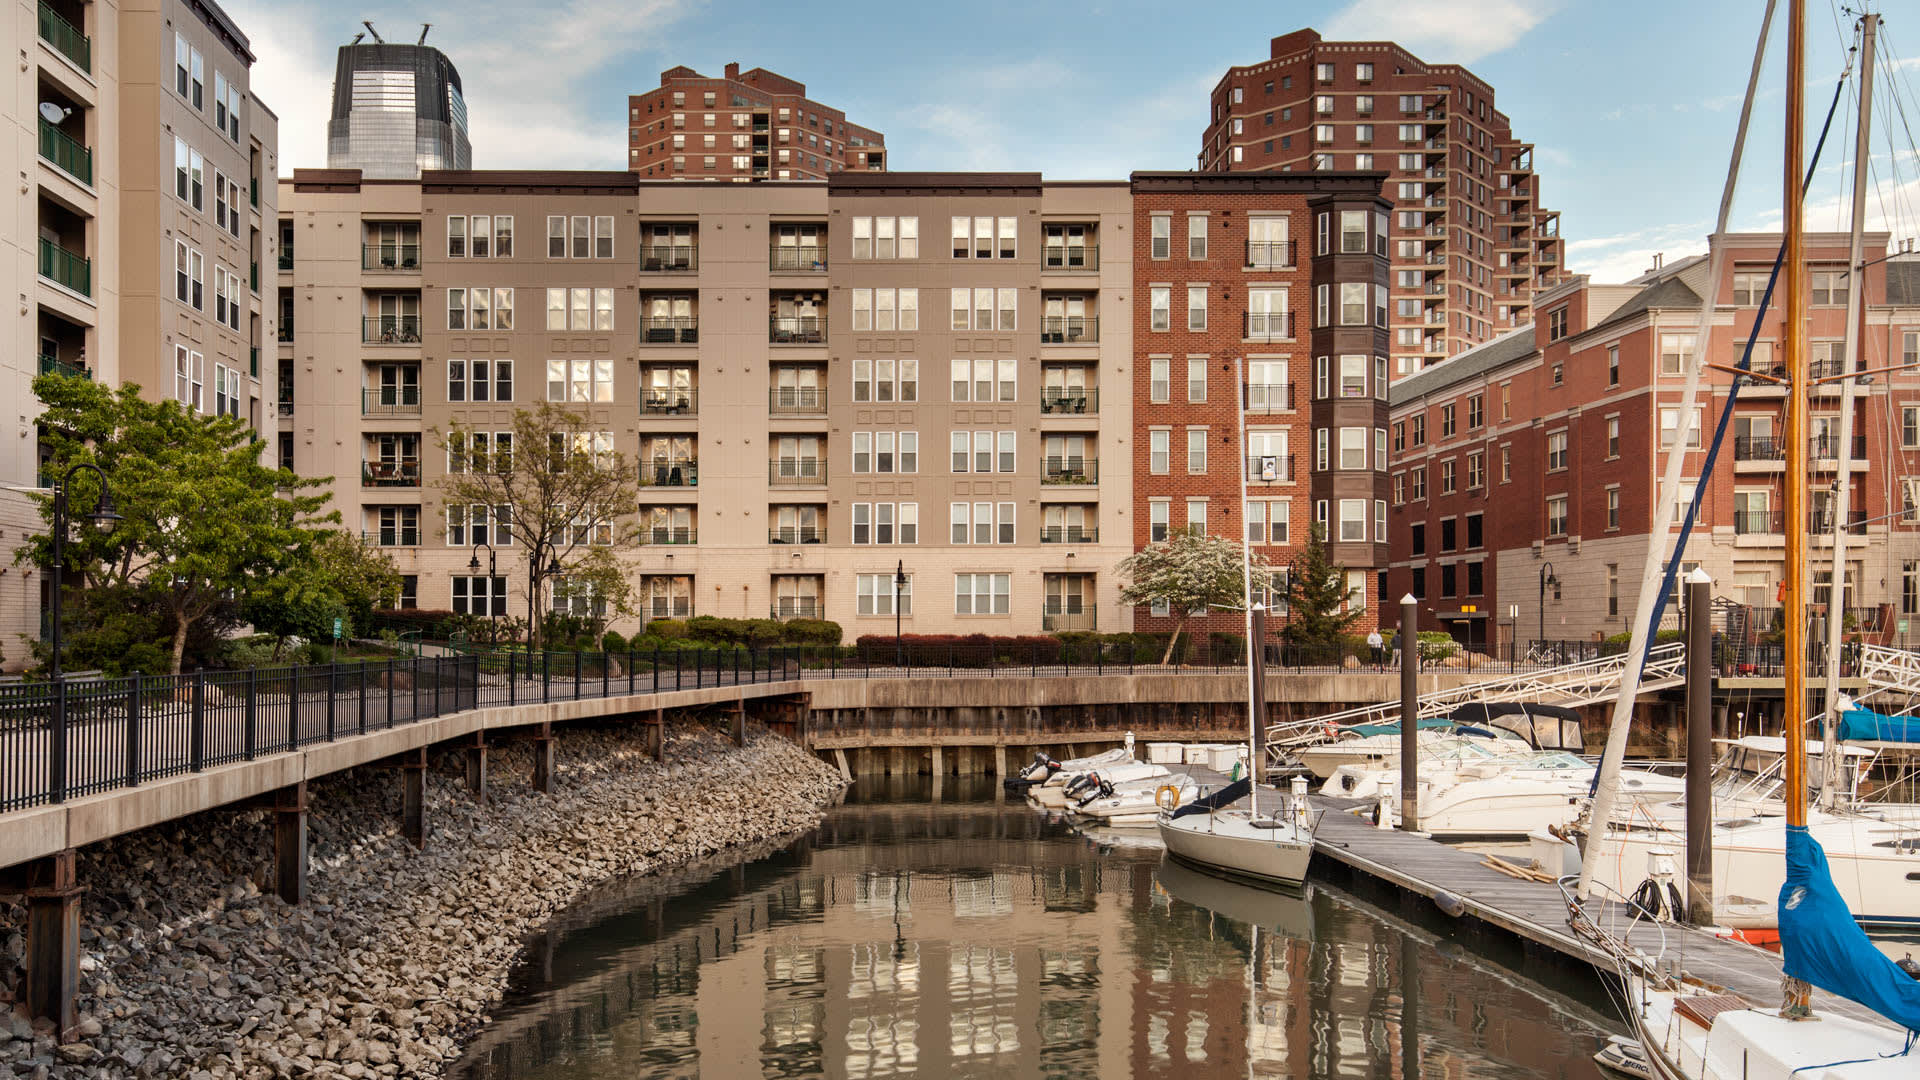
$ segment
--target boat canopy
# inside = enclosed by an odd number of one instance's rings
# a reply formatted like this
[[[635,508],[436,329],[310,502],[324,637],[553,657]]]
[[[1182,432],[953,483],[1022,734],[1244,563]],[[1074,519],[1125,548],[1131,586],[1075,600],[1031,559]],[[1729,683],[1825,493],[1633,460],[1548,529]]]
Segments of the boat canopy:
[[[1568,750],[1577,753],[1584,751],[1581,715],[1574,710],[1560,706],[1515,702],[1472,702],[1456,708],[1449,718],[1453,724],[1488,727],[1516,734],[1539,750]]]
[[[1920,717],[1883,715],[1858,706],[1842,714],[1838,735],[1842,741],[1873,741],[1889,743],[1909,743],[1920,744]]]

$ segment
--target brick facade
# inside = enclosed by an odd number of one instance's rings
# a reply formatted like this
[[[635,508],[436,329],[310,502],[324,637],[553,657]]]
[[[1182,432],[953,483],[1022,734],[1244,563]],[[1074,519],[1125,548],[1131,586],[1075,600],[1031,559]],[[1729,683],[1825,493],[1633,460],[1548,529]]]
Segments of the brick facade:
[[[722,78],[708,77],[682,65],[661,73],[659,88],[629,96],[629,169],[643,178],[689,180],[824,180],[840,172],[882,171],[887,167],[883,134],[848,122],[844,112],[808,98],[805,84],[758,67],[742,73],[738,63],[729,63]]]

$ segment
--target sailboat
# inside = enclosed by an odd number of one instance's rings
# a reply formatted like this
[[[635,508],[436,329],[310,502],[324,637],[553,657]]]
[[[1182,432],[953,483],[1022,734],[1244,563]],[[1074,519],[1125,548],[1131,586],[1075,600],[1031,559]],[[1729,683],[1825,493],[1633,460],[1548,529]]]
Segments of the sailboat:
[[[1590,874],[1583,873],[1568,906],[1572,928],[1608,954],[1626,986],[1628,1017],[1640,1046],[1639,1065],[1659,1080],[1793,1080],[1803,1074],[1822,1080],[1890,1080],[1920,1073],[1920,985],[1866,939],[1834,885],[1824,852],[1807,828],[1807,571],[1804,532],[1787,529],[1783,602],[1786,631],[1785,726],[1785,877],[1776,902],[1784,963],[1783,1004],[1777,1012],[1758,1009],[1744,999],[1678,973],[1601,927],[1584,901]],[[1789,0],[1786,104],[1784,250],[1787,462],[1785,508],[1789,521],[1801,521],[1807,503],[1808,297],[1803,230],[1805,0]],[[1617,710],[1596,798],[1595,821],[1608,821],[1625,731]],[[1893,1024],[1828,1014],[1815,1024],[1812,997],[1815,986],[1864,1005]],[[1866,14],[1863,29],[1869,58],[1876,15]],[[1646,625],[1636,627],[1633,651],[1643,650]],[[1756,84],[1750,81],[1742,133]],[[1623,680],[1623,699],[1634,691],[1631,680]]]
[[[1283,813],[1261,815],[1258,773],[1230,783],[1213,794],[1159,814],[1154,821],[1170,856],[1217,871],[1271,883],[1296,886],[1304,882],[1313,847],[1313,816],[1303,796],[1294,796]],[[1264,645],[1264,608],[1253,603],[1251,550],[1243,535],[1243,597],[1248,641],[1248,762],[1265,761],[1260,745],[1262,687],[1259,680],[1258,650]],[[1244,460],[1246,435],[1244,394],[1239,403],[1239,428]],[[1246,473],[1241,469],[1241,502],[1245,505]]]

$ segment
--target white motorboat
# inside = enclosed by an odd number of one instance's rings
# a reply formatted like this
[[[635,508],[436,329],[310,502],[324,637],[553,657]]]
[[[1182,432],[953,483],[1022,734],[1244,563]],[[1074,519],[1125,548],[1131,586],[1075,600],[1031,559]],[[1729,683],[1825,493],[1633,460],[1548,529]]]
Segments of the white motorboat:
[[[1029,800],[1036,806],[1046,809],[1067,809],[1080,798],[1096,790],[1102,781],[1110,785],[1163,778],[1172,775],[1166,767],[1127,759],[1123,762],[1075,773],[1062,771],[1046,784],[1029,790]]]
[[[1304,882],[1312,853],[1312,819],[1303,802],[1290,812],[1284,810],[1277,816],[1260,814],[1252,807],[1217,810],[1199,810],[1196,803],[1180,809],[1189,813],[1176,817],[1174,812],[1162,813],[1155,821],[1169,854],[1193,864],[1230,875],[1296,887]],[[1231,791],[1244,781],[1222,790]]]
[[[1387,733],[1353,734],[1327,742],[1295,749],[1292,754],[1309,773],[1321,780],[1329,779],[1340,767],[1351,765],[1398,771],[1401,754],[1401,738],[1397,731]],[[1463,741],[1477,744],[1491,754],[1530,754],[1535,752],[1534,747],[1517,734],[1505,731],[1482,734],[1465,734],[1447,727],[1417,732],[1417,738],[1423,758],[1431,754],[1444,754]]]
[[[1479,760],[1457,758],[1443,763],[1422,762],[1417,788],[1420,830],[1443,838],[1519,839],[1546,825],[1566,826],[1578,817],[1594,780],[1595,766],[1571,753],[1554,752],[1525,756],[1496,756]],[[1398,771],[1343,766],[1322,788],[1322,794],[1377,799],[1381,791],[1398,783]],[[1684,779],[1643,771],[1629,771],[1621,775],[1621,789],[1631,795],[1668,800],[1684,795]],[[1396,799],[1394,824],[1399,825]]]
[[[1018,791],[1045,784],[1064,773],[1076,774],[1090,769],[1119,764],[1133,760],[1131,737],[1127,744],[1092,756],[1060,761],[1044,753],[1037,753],[1030,763],[1005,782],[1007,789]]]
[[[1187,774],[1172,774],[1164,776],[1124,782],[1103,787],[1071,808],[1074,819],[1113,827],[1152,827],[1159,813],[1191,802],[1200,793],[1199,785]]]

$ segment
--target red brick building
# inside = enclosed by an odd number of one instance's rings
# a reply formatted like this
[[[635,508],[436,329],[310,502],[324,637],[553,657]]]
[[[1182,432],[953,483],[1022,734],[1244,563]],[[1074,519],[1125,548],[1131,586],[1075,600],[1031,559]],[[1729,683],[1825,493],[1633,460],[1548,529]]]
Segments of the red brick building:
[[[1133,174],[1133,542],[1142,548],[1184,528],[1248,538],[1275,567],[1289,563],[1316,522],[1326,526],[1334,561],[1349,568],[1352,602],[1371,626],[1378,570],[1386,565],[1388,204],[1379,197],[1380,173],[1142,173]],[[1240,630],[1241,617],[1221,614],[1188,622],[1196,632]],[[1177,621],[1172,612],[1141,610],[1134,620],[1138,630],[1167,630]],[[1238,427],[1238,397],[1247,397],[1245,457]],[[1247,503],[1241,504],[1241,469],[1247,472]],[[1235,371],[1244,359],[1244,387]]]
[[[1463,66],[1426,63],[1392,42],[1325,42],[1310,28],[1271,39],[1267,61],[1230,68],[1214,88],[1198,166],[1203,172],[1383,170],[1389,173],[1385,193],[1393,202],[1392,253],[1394,378],[1408,375],[1531,321],[1534,293],[1566,279],[1558,213],[1541,207],[1532,144],[1519,140],[1494,102],[1495,90]]]
[[[710,78],[682,65],[661,73],[660,87],[629,97],[629,169],[645,178],[709,180],[821,180],[843,171],[882,171],[887,166],[882,134],[847,122],[844,112],[808,98],[805,84],[757,67],[743,73],[737,63],[728,63],[723,78]]]
[[[1581,276],[1536,297],[1541,320],[1394,385],[1392,396],[1392,595],[1410,591],[1421,601],[1423,627],[1449,629],[1461,640],[1589,639],[1630,631],[1666,449],[1677,436],[1687,360],[1692,354],[1702,294],[1711,290],[1715,309],[1708,356],[1732,365],[1754,337],[1754,368],[1765,373],[1777,366],[1783,333],[1778,295],[1754,336],[1754,319],[1780,239],[1770,234],[1721,236],[1728,254],[1726,278],[1714,285],[1704,256],[1675,262],[1624,285],[1598,285]],[[1843,350],[1847,296],[1845,235],[1809,236],[1813,378],[1872,371],[1856,384],[1849,484],[1848,607],[1853,628],[1884,641],[1920,630],[1920,521],[1914,511],[1920,451],[1920,373],[1883,369],[1920,361],[1920,259],[1884,261],[1886,235],[1868,237],[1861,354],[1849,369]],[[1816,595],[1831,581],[1829,500],[1840,478],[1842,383],[1836,380],[1811,386],[1813,511],[1808,522],[1783,521],[1783,387],[1753,380],[1743,384],[1684,560],[1711,573],[1717,601],[1768,625],[1782,578],[1785,528],[1812,533]],[[1720,417],[1731,407],[1732,375],[1709,369],[1683,497],[1690,500]]]

